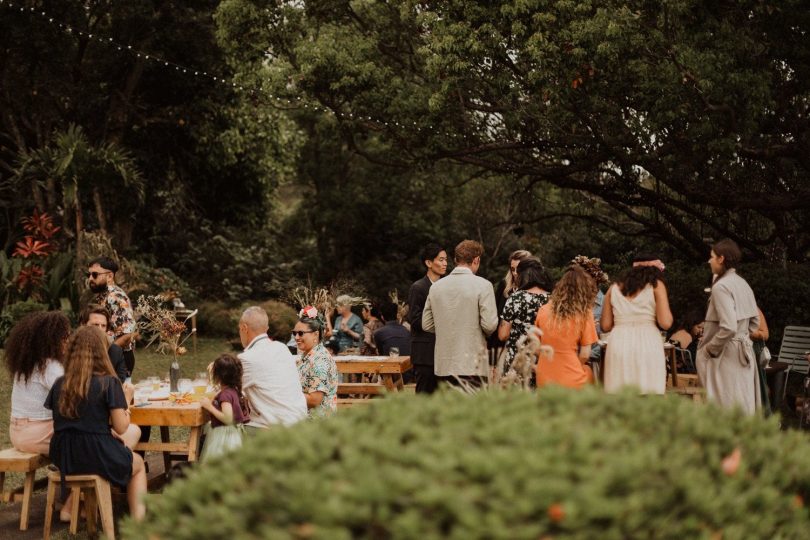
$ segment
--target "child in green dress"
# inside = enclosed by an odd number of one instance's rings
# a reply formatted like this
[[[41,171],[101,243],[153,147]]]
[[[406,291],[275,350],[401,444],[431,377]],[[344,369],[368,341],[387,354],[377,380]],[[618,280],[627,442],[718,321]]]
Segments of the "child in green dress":
[[[206,397],[201,399],[201,406],[212,414],[210,429],[207,434],[205,443],[201,456],[201,461],[205,461],[211,458],[241,447],[243,436],[243,423],[249,418],[246,402],[242,394],[242,363],[237,357],[227,354],[223,354],[214,361],[211,369],[212,381],[220,386],[220,392],[211,400]]]

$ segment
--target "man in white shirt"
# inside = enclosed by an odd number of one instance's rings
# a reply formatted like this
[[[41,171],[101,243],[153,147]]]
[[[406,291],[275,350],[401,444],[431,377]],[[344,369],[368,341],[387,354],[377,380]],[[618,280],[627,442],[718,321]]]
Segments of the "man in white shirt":
[[[268,317],[266,312],[258,306],[251,306],[244,311],[239,322],[239,332],[244,351],[239,355],[243,368],[243,390],[251,408],[250,419],[246,426],[250,428],[267,428],[274,424],[291,425],[307,417],[307,407],[294,357],[284,344],[272,340],[267,336],[268,324]]]
[[[422,329],[436,334],[434,368],[435,376],[454,385],[462,378],[475,386],[488,376],[488,360],[486,348],[486,337],[494,331],[498,324],[498,315],[492,283],[477,275],[484,247],[474,240],[463,240],[455,249],[454,256],[456,267],[451,273],[431,286],[422,315]]]

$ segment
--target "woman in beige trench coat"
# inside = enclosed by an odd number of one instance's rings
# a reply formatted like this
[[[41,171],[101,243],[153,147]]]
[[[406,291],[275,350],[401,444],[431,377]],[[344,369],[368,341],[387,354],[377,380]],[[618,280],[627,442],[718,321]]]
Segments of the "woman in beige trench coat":
[[[705,321],[704,333],[697,350],[697,368],[700,379],[707,392],[708,399],[727,408],[739,407],[745,413],[751,415],[761,406],[757,365],[749,334],[758,328],[759,320],[758,311],[753,291],[745,280],[737,274],[735,268],[741,259],[741,251],[734,241],[727,239],[713,244],[709,264],[715,277]]]

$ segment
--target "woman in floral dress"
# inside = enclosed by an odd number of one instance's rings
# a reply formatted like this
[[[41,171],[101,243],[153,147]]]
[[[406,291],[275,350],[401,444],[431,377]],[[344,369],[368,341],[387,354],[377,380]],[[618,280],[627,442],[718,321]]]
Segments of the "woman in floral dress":
[[[316,308],[307,305],[299,314],[299,319],[292,332],[300,354],[297,360],[297,365],[302,387],[306,400],[309,416],[324,416],[336,411],[338,377],[337,368],[334,360],[322,343],[324,323]]]
[[[548,278],[542,263],[535,256],[521,260],[517,267],[516,283],[519,289],[509,296],[505,303],[498,329],[498,338],[506,343],[504,351],[503,373],[508,372],[515,357],[521,338],[527,335],[529,328],[533,326],[540,307],[549,301]]]

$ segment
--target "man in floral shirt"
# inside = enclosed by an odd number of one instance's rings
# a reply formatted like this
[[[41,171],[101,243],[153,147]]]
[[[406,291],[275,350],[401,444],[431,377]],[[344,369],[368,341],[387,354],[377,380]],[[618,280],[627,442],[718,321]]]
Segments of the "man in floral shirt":
[[[87,276],[89,289],[95,294],[94,303],[106,307],[110,315],[110,326],[107,332],[114,338],[114,342],[123,349],[128,375],[132,374],[135,362],[134,347],[135,336],[137,329],[131,302],[126,293],[115,284],[115,275],[119,268],[116,262],[106,257],[98,257],[89,263]]]

